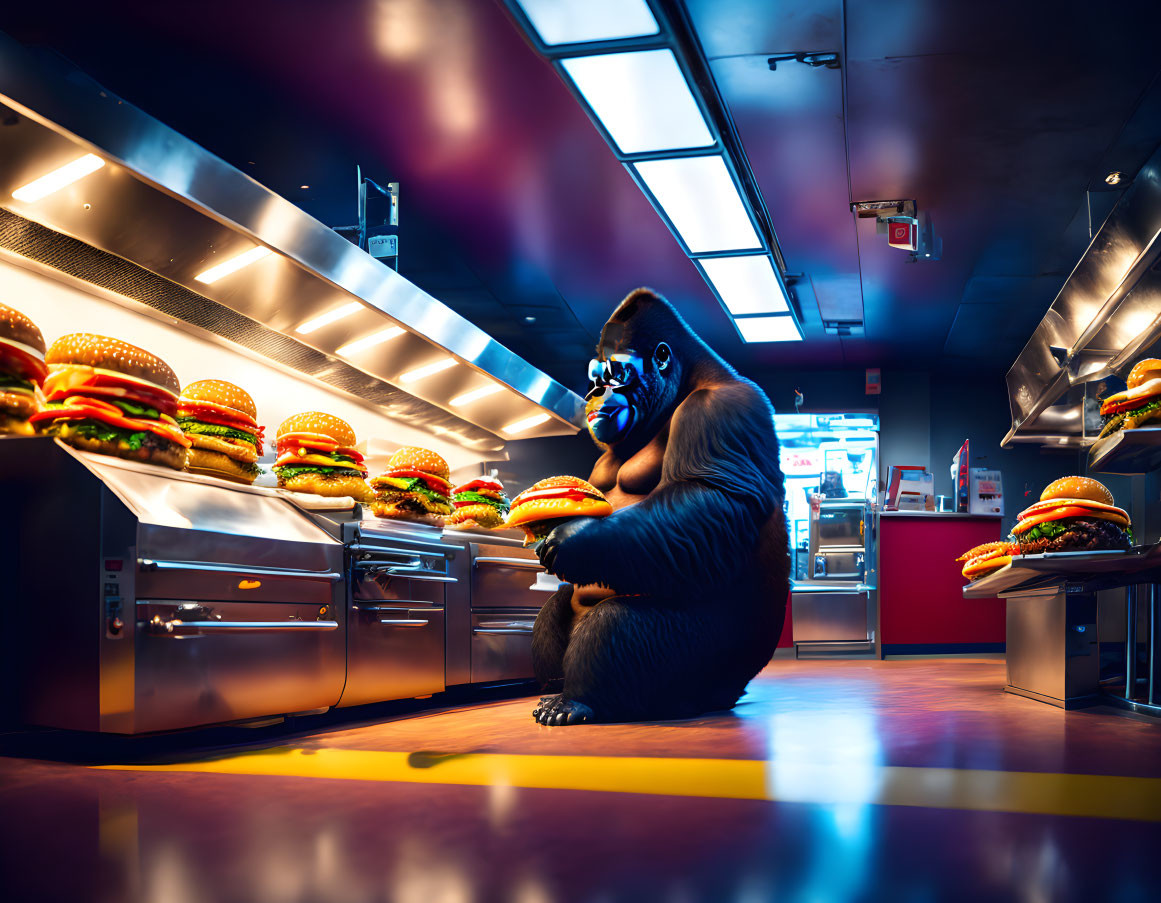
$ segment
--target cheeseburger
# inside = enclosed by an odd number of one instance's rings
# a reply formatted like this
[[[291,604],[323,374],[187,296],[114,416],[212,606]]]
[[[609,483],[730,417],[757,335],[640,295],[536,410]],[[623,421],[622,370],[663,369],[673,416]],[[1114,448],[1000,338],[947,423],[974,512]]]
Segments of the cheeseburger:
[[[1113,505],[1113,496],[1104,485],[1093,479],[1082,477],[1066,477],[1053,482],[1043,491],[1040,501],[1019,514],[1012,532],[1013,539],[1018,543],[1020,554],[1035,554],[1049,552],[1128,549],[1132,542],[1129,514]]]
[[[956,562],[965,562],[962,569],[962,576],[970,581],[975,581],[998,570],[1012,562],[1012,555],[1019,555],[1019,547],[1015,542],[997,541],[977,546],[957,558]]]
[[[525,546],[542,539],[563,521],[581,516],[604,517],[612,514],[612,507],[601,492],[584,480],[570,476],[556,476],[539,481],[520,494],[512,501],[510,514],[505,525],[512,527],[521,527],[526,535]]]
[[[359,501],[368,501],[372,495],[365,481],[367,470],[363,463],[363,456],[355,450],[356,436],[351,426],[341,419],[322,412],[305,412],[286,419],[278,428],[275,441],[277,456],[273,469],[281,488],[331,497],[349,496]]]
[[[172,369],[155,355],[118,339],[90,334],[69,334],[55,341],[44,356],[49,370],[43,385],[45,407],[30,418],[39,432],[56,437],[80,449],[182,469],[190,443],[175,421],[180,385]]]
[[[1104,426],[1098,438],[1103,439],[1122,429],[1134,429],[1150,421],[1161,421],[1161,359],[1146,359],[1137,363],[1130,372],[1126,382],[1128,388],[1123,392],[1117,393],[1104,400],[1099,411],[1104,418]]]
[[[455,510],[446,521],[446,525],[458,529],[471,529],[475,528],[494,529],[503,527],[510,508],[510,503],[499,480],[482,478],[473,480],[454,489],[451,501]]]
[[[24,313],[0,304],[0,434],[33,435],[33,428],[28,419],[37,411],[36,387],[42,384],[48,371],[45,361],[46,345],[39,329]]]
[[[385,473],[372,479],[370,483],[375,492],[372,511],[377,517],[428,521],[435,523],[453,511],[449,496],[451,489],[448,464],[442,457],[431,451],[416,447],[404,447],[395,452],[389,459]]]
[[[177,423],[192,444],[188,454],[186,471],[220,477],[249,485],[262,472],[257,463],[263,442],[263,430],[256,422],[256,408],[252,397],[240,387],[228,382],[210,379],[198,381],[186,386],[178,400]]]

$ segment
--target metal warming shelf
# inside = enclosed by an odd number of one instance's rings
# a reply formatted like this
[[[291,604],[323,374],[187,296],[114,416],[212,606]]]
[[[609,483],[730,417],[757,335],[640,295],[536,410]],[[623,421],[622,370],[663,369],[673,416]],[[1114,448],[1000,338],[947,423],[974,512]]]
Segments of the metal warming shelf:
[[[325,709],[338,702],[345,679],[346,614],[343,602],[344,547],[278,494],[76,450],[48,437],[0,439],[0,489],[16,531],[16,542],[0,546],[0,561],[8,577],[2,663],[18,693],[21,720],[33,725],[115,733],[143,733]]]
[[[1084,418],[1084,384],[1119,373],[1161,336],[1161,271],[1155,266],[1161,256],[1161,148],[1143,166],[1093,239],[1006,377],[1011,411],[1011,427],[1001,444],[1035,442],[1054,447],[1086,444],[1079,434]]]
[[[1098,442],[1089,450],[1089,471],[1099,473],[1128,474],[1145,474],[1161,468],[1161,427],[1143,427],[1129,430],[1121,430],[1112,436]]]
[[[1107,582],[1117,574],[1142,578],[1148,573],[1161,568],[1161,544],[1125,551],[1067,552],[1020,556],[1014,556],[1012,563],[964,587],[963,596],[968,599],[987,598],[1047,585],[1059,581],[1082,583],[1093,581]],[[1138,580],[1115,580],[1108,585],[1126,585]]]

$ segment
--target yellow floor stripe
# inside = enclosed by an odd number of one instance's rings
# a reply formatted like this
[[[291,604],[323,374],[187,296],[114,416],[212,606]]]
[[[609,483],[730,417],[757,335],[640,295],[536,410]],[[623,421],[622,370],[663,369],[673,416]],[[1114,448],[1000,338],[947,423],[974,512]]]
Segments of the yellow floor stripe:
[[[850,762],[824,763],[716,759],[476,754],[448,755],[339,749],[297,749],[283,748],[196,762],[159,765],[115,765],[98,767],[119,770],[260,775],[353,780],[554,789],[831,804],[874,804],[1161,821],[1161,779],[1093,775],[862,765]]]

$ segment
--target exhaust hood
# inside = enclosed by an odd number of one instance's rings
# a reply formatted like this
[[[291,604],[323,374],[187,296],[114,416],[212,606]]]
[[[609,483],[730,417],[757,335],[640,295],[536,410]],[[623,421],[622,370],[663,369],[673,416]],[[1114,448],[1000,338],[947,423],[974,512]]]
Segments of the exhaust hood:
[[[507,439],[573,434],[583,427],[583,400],[412,283],[282,197],[64,64],[45,60],[0,33],[0,207],[3,247],[83,278],[96,271],[131,298],[245,345],[250,334],[261,337],[250,346],[317,379],[330,380],[338,387],[472,448],[498,448]]]
[[[1085,396],[1090,407],[1095,403],[1086,386],[1127,371],[1144,350],[1161,338],[1161,147],[1144,166],[1101,226],[1031,338],[1006,375],[1013,424],[1001,444],[1028,442],[1050,446],[1090,444],[1094,436],[1083,436]],[[1053,407],[1063,413],[1053,416]]]

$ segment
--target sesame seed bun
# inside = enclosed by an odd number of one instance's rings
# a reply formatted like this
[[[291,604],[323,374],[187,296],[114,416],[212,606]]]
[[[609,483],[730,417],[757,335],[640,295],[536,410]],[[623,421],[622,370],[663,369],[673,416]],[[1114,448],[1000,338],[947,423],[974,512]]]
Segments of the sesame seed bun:
[[[48,365],[78,365],[100,368],[143,380],[176,395],[180,394],[181,388],[178,378],[170,366],[150,352],[115,338],[91,334],[77,333],[63,336],[55,341],[46,351],[45,360]]]
[[[46,351],[45,341],[40,330],[31,319],[21,312],[13,308],[0,304],[0,339],[6,339],[20,344],[37,353],[42,360]]]
[[[180,394],[180,400],[208,402],[225,407],[244,415],[251,420],[256,420],[257,412],[253,398],[244,390],[235,384],[222,380],[207,379],[196,381],[186,386]]]
[[[1138,362],[1132,369],[1126,381],[1127,388],[1131,390],[1138,388],[1147,382],[1161,377],[1161,360],[1155,359],[1145,359]]]
[[[446,461],[439,455],[429,450],[417,447],[404,447],[395,452],[388,460],[386,466],[386,473],[396,470],[411,469],[434,475],[447,482],[450,475],[450,470]]]
[[[1059,499],[1084,499],[1110,506],[1114,505],[1114,498],[1111,492],[1100,482],[1091,478],[1076,476],[1072,476],[1059,479],[1048,485],[1041,494],[1041,502]]]
[[[330,437],[341,447],[353,447],[357,441],[353,428],[344,420],[323,412],[311,411],[294,415],[286,419],[277,429],[276,440],[290,433],[312,433]]]

